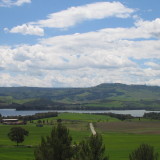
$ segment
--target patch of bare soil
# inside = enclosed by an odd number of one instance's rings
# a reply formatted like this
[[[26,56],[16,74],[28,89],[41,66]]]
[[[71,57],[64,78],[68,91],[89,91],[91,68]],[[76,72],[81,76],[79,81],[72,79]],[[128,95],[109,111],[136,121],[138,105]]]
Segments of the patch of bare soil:
[[[119,132],[125,133],[129,133],[146,134],[160,134],[160,122],[100,122],[96,123],[96,126],[95,126],[97,130],[99,130],[103,132],[116,132],[121,133]]]

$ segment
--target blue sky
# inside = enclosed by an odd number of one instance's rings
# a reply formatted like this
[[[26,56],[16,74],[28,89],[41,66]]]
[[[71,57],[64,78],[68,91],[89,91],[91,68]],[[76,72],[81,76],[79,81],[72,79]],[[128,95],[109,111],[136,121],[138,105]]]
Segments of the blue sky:
[[[103,83],[147,84],[148,85],[160,85],[160,19],[159,0],[122,0],[116,1],[108,0],[58,0],[0,0],[0,86],[25,86],[48,87],[85,87],[94,86]]]

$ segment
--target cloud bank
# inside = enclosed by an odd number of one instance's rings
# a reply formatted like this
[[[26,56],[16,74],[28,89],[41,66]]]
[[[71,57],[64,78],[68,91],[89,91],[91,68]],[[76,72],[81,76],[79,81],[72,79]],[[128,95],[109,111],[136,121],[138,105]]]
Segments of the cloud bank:
[[[135,18],[136,21],[132,27],[124,28],[103,28],[103,29],[86,33],[79,33],[43,38],[39,39],[36,44],[32,45],[22,44],[14,46],[0,46],[0,78],[1,76],[0,86],[26,86],[49,87],[83,87],[94,86],[101,83],[113,83],[139,84],[160,85],[160,34],[160,17],[151,21],[146,21],[134,15],[132,16],[135,10],[127,7],[119,2],[98,2],[82,6],[73,7],[51,14],[45,19],[16,26],[10,29],[4,27],[4,31],[12,33],[19,33],[25,35],[29,35],[44,36],[45,29],[50,28],[54,28],[65,29],[76,25],[85,21],[102,19],[111,17],[122,18]],[[25,3],[30,3],[30,0],[21,0],[15,1],[7,0],[3,0],[0,5],[13,6],[19,6]]]
[[[8,46],[0,46],[1,59],[0,66],[1,86],[29,86],[58,87],[78,87],[93,86],[105,82],[114,82],[131,84],[139,84],[160,85],[160,72],[159,68],[160,64],[160,56],[159,52],[160,48],[159,43],[160,45],[160,19],[156,19],[152,21],[142,21],[136,22],[135,26],[130,28],[107,28],[91,32],[79,34],[80,33],[69,35],[53,37],[39,40],[39,43],[32,45],[21,45],[12,47]]]

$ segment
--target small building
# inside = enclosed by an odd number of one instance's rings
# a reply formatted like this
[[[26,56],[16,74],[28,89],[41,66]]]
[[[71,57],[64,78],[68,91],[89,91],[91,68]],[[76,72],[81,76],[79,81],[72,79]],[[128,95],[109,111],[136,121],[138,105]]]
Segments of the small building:
[[[22,121],[20,121],[17,119],[2,119],[2,124],[11,125],[18,125],[27,124]]]

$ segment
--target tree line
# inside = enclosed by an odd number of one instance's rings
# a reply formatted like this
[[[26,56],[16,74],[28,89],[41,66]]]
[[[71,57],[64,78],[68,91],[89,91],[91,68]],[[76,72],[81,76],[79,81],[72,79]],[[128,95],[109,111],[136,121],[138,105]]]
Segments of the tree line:
[[[100,115],[104,115],[109,116],[115,118],[116,118],[123,121],[123,120],[135,118],[130,114],[123,114],[109,113],[95,113],[93,114]]]
[[[157,120],[160,120],[160,113],[152,112],[150,113],[145,113],[143,117],[145,118]]]

